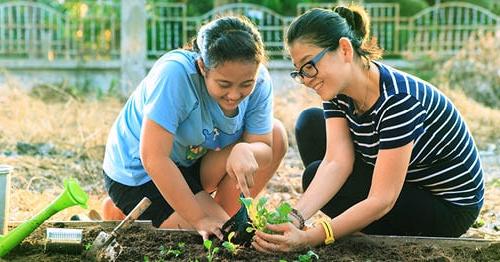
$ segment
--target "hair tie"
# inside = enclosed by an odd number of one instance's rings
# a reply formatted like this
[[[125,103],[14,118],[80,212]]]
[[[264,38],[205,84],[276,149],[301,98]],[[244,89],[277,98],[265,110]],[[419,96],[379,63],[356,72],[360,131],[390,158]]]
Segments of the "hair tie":
[[[347,23],[353,31],[355,30],[356,26],[356,22],[354,18],[354,13],[350,9],[343,6],[339,6],[334,9],[334,12],[338,13],[339,15],[345,19]]]

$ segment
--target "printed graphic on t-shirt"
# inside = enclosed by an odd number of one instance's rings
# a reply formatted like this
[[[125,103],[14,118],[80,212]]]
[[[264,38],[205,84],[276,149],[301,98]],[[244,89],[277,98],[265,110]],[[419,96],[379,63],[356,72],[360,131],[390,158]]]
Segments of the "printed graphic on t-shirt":
[[[203,134],[205,138],[205,142],[201,145],[204,147],[215,151],[218,151],[227,146],[234,143],[238,140],[239,140],[242,134],[243,130],[243,128],[237,131],[233,134],[229,134],[225,133],[219,129],[215,128],[211,131],[210,131],[206,129],[203,130]]]
[[[208,150],[200,145],[196,146],[190,145],[192,146],[189,146],[187,151],[186,154],[186,159],[189,160],[193,160],[197,159],[202,156],[207,152],[207,151]]]

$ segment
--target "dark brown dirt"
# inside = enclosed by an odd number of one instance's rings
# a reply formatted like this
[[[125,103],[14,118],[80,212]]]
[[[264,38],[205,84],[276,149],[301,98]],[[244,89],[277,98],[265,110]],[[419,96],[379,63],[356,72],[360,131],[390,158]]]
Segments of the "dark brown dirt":
[[[320,261],[500,261],[500,243],[473,245],[451,245],[449,240],[446,244],[436,241],[431,244],[420,241],[386,241],[375,237],[357,236],[338,241],[330,246],[314,248],[313,251],[318,255]],[[111,232],[115,224],[109,223],[82,223],[78,224],[64,223],[46,223],[36,230],[8,255],[3,258],[7,261],[35,261],[39,262],[50,261],[89,261],[84,257],[85,247],[91,243],[100,231]],[[117,261],[165,261],[169,260],[186,261],[207,261],[206,257],[207,253],[204,249],[201,237],[193,232],[155,230],[146,224],[136,224],[122,233],[117,240],[125,248]],[[83,228],[83,242],[79,252],[75,254],[65,254],[62,249],[44,252],[45,227],[56,227]],[[298,261],[298,256],[307,252],[269,255],[260,253],[250,248],[240,249],[237,254],[233,255],[221,247],[221,251],[215,257],[214,261]],[[176,248],[179,242],[185,242],[184,252],[179,257],[165,256],[160,253],[160,247],[169,248]],[[215,246],[221,244],[214,241]],[[79,249],[72,249],[73,253]]]

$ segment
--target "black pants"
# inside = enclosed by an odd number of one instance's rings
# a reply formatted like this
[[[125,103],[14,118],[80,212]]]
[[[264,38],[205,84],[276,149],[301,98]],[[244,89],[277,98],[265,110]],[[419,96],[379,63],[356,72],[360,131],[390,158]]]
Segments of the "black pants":
[[[370,234],[393,235],[432,236],[449,237],[457,237],[465,233],[478,216],[480,208],[454,205],[432,194],[427,190],[411,183],[404,183],[402,190],[392,210],[383,217],[364,228],[362,232]],[[313,179],[326,150],[326,141],[325,122],[322,109],[312,108],[302,112],[296,124],[296,138],[298,147],[305,169],[302,180],[302,186],[305,191]],[[364,163],[356,154],[352,173],[337,194],[320,210],[331,218],[336,217],[355,204],[367,198],[370,188],[374,166]]]
[[[174,213],[174,209],[168,204],[154,183],[150,181],[142,185],[136,186],[131,186],[125,185],[113,180],[104,172],[103,172],[106,191],[116,206],[125,214],[130,213],[134,207],[138,204],[143,197],[147,197],[151,200],[151,204],[139,218],[141,220],[151,220],[153,226],[158,227],[172,214]],[[178,167],[191,190],[195,195],[203,190],[201,185],[200,176],[200,161],[197,161],[196,163],[189,167],[178,166]]]

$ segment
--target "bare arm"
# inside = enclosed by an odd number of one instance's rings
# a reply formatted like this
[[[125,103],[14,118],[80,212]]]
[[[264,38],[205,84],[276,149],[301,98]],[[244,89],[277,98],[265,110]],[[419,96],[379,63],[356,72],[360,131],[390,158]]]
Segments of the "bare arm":
[[[140,153],[142,162],[149,176],[150,176],[162,195],[172,208],[191,224],[194,225],[206,215],[199,203],[195,200],[194,196],[175,163],[170,159],[170,155],[174,140],[174,136],[152,120],[145,119],[141,134],[141,138]]]
[[[329,221],[332,226],[334,237],[338,239],[351,233],[359,231],[374,221],[382,217],[390,211],[394,205],[399,195],[403,185],[413,146],[414,144],[410,143],[399,148],[383,150],[380,150],[376,164],[372,183],[368,197],[364,200],[356,204],[338,216]],[[321,245],[324,241],[326,237],[325,232],[322,226],[318,225],[306,231],[300,230],[290,223],[286,223],[275,225],[267,225],[268,229],[277,233],[269,234],[261,231],[257,231],[255,240],[252,245],[259,251],[271,253],[278,250],[285,251],[289,251],[298,250],[313,246]],[[310,202],[316,206],[316,202],[312,201]]]
[[[366,199],[353,206],[340,215],[332,219],[331,223],[334,232],[335,238],[340,238],[349,234],[359,231],[382,217],[390,211],[394,205],[401,191],[407,171],[413,147],[413,142],[399,148],[382,150],[379,151],[369,194]],[[309,245],[317,245],[322,243],[325,238],[325,233],[321,227],[317,227],[307,232]]]
[[[354,160],[354,151],[348,127],[347,120],[342,118],[330,118],[326,120],[327,144],[326,153],[324,158],[321,163],[313,180],[307,189],[294,207],[307,219],[313,215],[331,199],[340,189],[345,182],[352,171]]]

